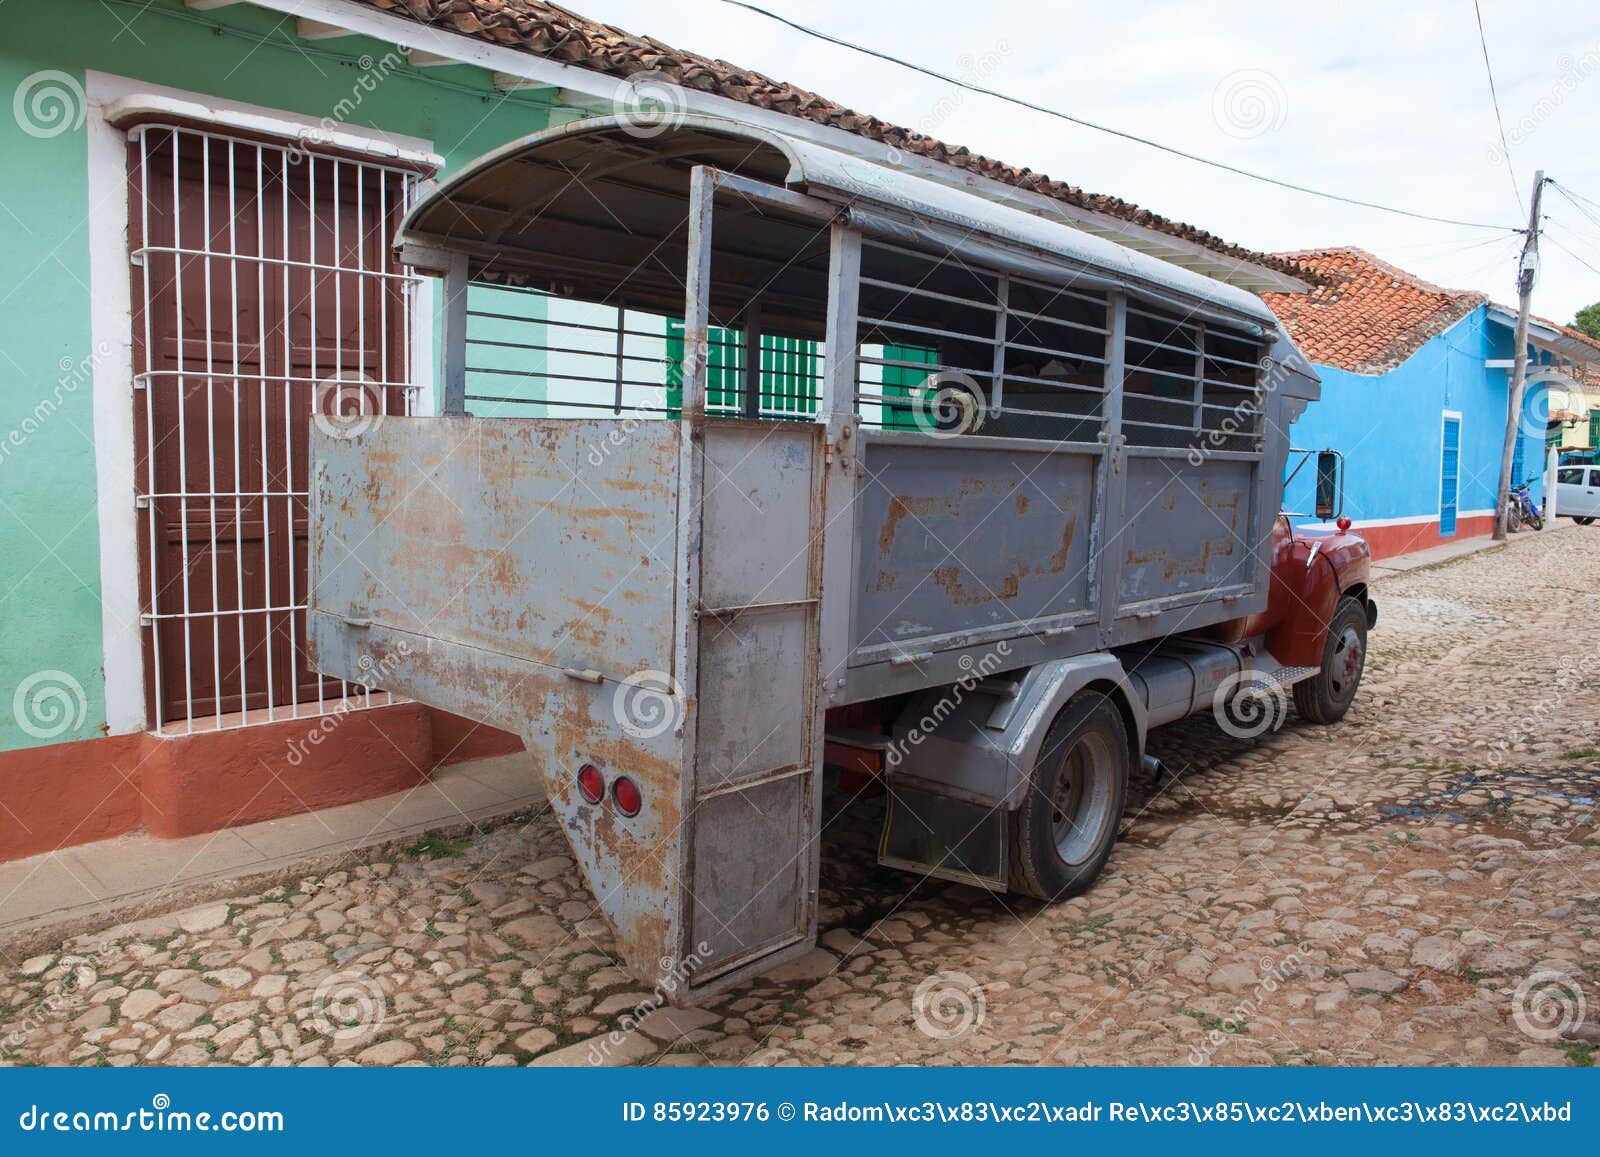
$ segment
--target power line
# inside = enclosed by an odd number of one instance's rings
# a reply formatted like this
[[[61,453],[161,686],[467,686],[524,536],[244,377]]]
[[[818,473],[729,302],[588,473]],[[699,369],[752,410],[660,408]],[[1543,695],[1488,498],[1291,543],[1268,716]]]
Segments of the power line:
[[[779,23],[807,36],[854,51],[958,87],[1084,127],[1240,176],[1325,199],[1420,220],[1463,227],[1500,230],[1510,233],[1523,232],[1516,227],[1437,216],[1328,192],[1212,159],[1142,136],[1096,123],[1074,115],[960,79],[887,53],[807,26],[745,0],[720,0],[725,3]]]
[[[1600,274],[1600,269],[1590,263],[1564,244],[1556,237],[1546,235],[1549,241],[1568,255],[1594,273]]]
[[[1520,189],[1506,136],[1484,28],[1480,0],[1474,0],[1474,7],[1481,48],[1502,148],[1509,176],[1512,182],[1514,194],[1520,212],[1522,205]]]

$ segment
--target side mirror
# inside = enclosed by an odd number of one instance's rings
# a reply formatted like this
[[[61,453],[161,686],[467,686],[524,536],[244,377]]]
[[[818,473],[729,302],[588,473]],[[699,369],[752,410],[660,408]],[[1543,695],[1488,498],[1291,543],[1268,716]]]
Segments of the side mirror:
[[[1330,521],[1342,510],[1341,455],[1335,450],[1322,450],[1317,455],[1317,465],[1315,495],[1315,517],[1322,521]]]

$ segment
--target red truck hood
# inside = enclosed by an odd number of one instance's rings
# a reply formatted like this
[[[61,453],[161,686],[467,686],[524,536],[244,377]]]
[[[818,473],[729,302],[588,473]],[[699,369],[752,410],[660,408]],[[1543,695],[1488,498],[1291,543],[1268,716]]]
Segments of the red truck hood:
[[[1353,531],[1294,529],[1293,536],[1296,543],[1306,543],[1308,549],[1314,545],[1318,554],[1326,557],[1339,577],[1341,590],[1353,583],[1367,581],[1370,573],[1371,549],[1364,537]]]

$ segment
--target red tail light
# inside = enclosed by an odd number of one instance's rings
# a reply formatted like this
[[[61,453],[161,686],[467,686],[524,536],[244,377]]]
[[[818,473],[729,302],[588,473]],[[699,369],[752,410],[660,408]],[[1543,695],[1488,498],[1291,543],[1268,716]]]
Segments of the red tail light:
[[[629,777],[621,776],[616,779],[612,786],[612,797],[619,811],[625,816],[632,817],[638,813],[642,805],[641,795],[638,787]]]
[[[580,770],[577,777],[578,786],[584,800],[591,804],[599,803],[605,797],[605,785],[603,777],[597,768],[591,764],[585,764]]]
[[[1347,532],[1351,526],[1351,519],[1346,516],[1340,516],[1336,521],[1335,525],[1340,532]]]

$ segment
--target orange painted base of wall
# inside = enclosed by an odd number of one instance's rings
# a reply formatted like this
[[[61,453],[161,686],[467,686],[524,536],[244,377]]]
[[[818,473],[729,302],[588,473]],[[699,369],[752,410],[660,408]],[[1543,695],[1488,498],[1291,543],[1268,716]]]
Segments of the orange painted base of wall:
[[[1441,537],[1437,520],[1431,522],[1373,526],[1352,525],[1352,530],[1366,539],[1371,547],[1374,561],[1492,533],[1494,521],[1493,515],[1476,515],[1458,518],[1456,534],[1448,537]]]
[[[0,753],[0,862],[107,838],[141,828],[159,837],[176,838],[368,799],[416,786],[438,765],[522,750],[519,738],[419,704],[403,704],[189,735],[162,736],[140,733]]]

